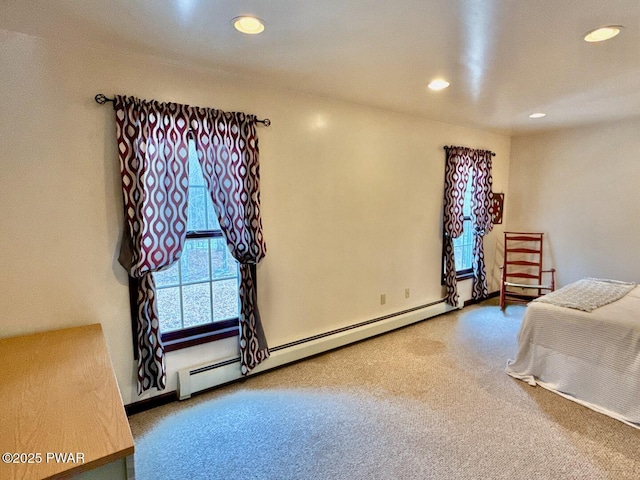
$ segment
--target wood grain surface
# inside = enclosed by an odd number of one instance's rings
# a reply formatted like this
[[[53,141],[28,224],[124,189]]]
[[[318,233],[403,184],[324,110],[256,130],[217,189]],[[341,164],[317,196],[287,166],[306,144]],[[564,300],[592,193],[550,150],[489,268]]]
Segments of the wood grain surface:
[[[15,480],[61,478],[89,470],[133,454],[134,443],[100,324],[90,325],[10,338],[0,339],[0,455],[5,455],[0,463],[0,479]],[[20,463],[6,463],[6,454],[28,454],[16,460]],[[57,460],[51,454],[59,454]]]

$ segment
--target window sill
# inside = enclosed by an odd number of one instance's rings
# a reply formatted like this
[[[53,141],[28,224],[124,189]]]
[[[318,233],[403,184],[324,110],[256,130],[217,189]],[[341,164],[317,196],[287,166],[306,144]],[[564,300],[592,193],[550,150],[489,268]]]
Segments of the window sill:
[[[458,281],[465,280],[473,278],[474,275],[472,271],[470,272],[462,272],[456,275],[456,278]]]
[[[170,352],[227,338],[239,335],[238,320],[232,320],[220,325],[215,325],[211,324],[184,330],[166,333],[161,336],[165,352]]]

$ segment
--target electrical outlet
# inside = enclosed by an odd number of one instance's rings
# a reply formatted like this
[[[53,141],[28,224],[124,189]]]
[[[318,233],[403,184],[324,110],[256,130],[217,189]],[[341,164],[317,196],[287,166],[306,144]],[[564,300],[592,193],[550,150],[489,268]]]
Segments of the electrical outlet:
[[[410,288],[406,288],[405,291],[405,298],[410,298]]]
[[[381,294],[380,297],[380,304],[383,305],[386,303],[386,294]]]

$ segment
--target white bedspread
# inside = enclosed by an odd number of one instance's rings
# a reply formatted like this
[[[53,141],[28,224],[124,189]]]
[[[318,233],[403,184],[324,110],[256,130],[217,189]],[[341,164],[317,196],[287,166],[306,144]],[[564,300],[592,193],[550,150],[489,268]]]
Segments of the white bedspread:
[[[507,363],[506,372],[513,377],[526,381],[531,385],[539,385],[574,401],[640,429],[640,285],[620,299],[596,309],[590,313],[535,301],[528,305],[518,336],[519,350],[516,359]]]
[[[563,307],[572,308],[584,311],[589,312],[620,299],[630,292],[637,285],[634,283],[630,283],[604,279],[587,278],[577,281],[558,290],[542,296],[533,301],[548,303]]]

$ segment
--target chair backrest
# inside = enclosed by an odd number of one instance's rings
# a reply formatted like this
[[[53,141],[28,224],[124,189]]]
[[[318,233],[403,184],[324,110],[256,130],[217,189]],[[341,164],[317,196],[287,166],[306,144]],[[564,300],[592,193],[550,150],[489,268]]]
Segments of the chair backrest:
[[[535,284],[540,285],[542,281],[543,239],[543,233],[519,232],[504,232],[504,249],[503,278],[507,281],[513,281],[524,284]]]

